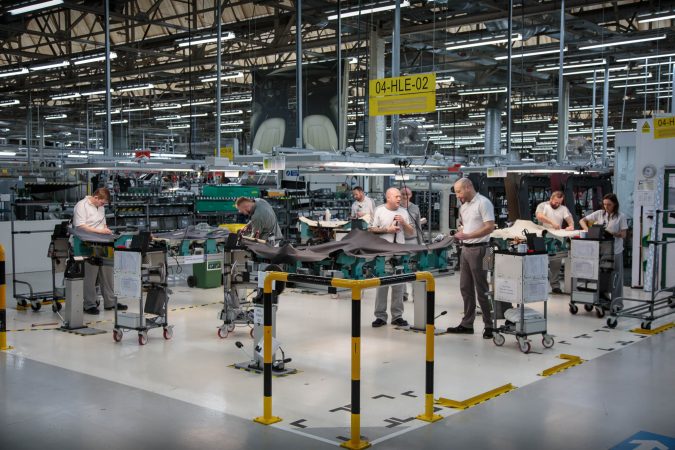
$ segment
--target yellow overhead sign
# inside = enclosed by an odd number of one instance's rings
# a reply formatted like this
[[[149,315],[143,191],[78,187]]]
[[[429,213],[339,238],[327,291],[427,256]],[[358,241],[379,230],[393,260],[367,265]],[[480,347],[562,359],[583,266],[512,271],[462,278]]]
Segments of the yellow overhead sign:
[[[653,119],[654,131],[654,138],[657,139],[671,138],[675,138],[675,116],[670,117],[655,118]]]
[[[436,80],[435,73],[370,80],[369,85],[369,116],[434,112],[436,108]]]

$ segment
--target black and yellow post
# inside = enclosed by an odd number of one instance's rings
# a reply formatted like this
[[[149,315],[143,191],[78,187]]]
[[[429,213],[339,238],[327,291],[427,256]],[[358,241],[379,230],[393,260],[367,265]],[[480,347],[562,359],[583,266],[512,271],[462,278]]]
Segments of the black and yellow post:
[[[364,449],[371,446],[370,442],[361,440],[361,428],[360,385],[361,353],[361,307],[362,289],[370,287],[375,287],[380,285],[380,279],[354,280],[333,279],[331,283],[332,287],[346,287],[351,288],[352,294],[352,318],[351,341],[351,414],[350,440],[342,443],[341,447],[347,448],[353,450]]]
[[[269,425],[283,420],[278,417],[272,416],[272,312],[272,284],[274,280],[287,281],[288,274],[280,272],[269,272],[265,278],[263,288],[263,367],[264,387],[263,410],[263,416],[257,417],[252,420],[265,425]]]
[[[434,422],[442,419],[443,417],[434,413],[433,407],[434,401],[433,395],[434,389],[434,348],[435,328],[434,324],[435,316],[435,281],[430,272],[417,272],[416,277],[417,281],[425,281],[426,289],[426,326],[425,330],[426,342],[425,397],[425,404],[424,413],[416,417],[417,419],[429,422]]]
[[[0,244],[0,350],[9,350],[13,348],[7,345],[6,328],[6,293],[5,252],[4,247]]]

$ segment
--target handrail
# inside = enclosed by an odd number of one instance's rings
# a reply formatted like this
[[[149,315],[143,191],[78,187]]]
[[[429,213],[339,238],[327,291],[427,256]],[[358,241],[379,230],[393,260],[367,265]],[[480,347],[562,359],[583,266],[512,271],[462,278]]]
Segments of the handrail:
[[[295,282],[352,289],[351,372],[351,439],[340,446],[354,450],[370,447],[370,442],[360,440],[360,394],[361,344],[360,340],[361,316],[361,295],[363,289],[372,288],[415,281],[425,281],[427,295],[426,300],[426,348],[425,361],[426,367],[424,412],[415,418],[431,423],[443,418],[433,412],[434,358],[435,280],[430,272],[420,272],[357,280],[286,273],[286,272],[267,272],[263,285],[263,355],[264,359],[263,374],[263,415],[253,420],[259,423],[268,425],[281,421],[281,417],[272,416],[272,281]]]

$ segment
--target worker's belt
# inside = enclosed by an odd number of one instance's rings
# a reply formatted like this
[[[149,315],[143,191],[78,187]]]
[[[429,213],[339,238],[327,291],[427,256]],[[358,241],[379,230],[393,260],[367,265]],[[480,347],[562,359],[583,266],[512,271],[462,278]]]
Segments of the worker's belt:
[[[487,242],[482,242],[478,243],[466,243],[462,244],[462,247],[485,247],[489,245],[489,243]]]

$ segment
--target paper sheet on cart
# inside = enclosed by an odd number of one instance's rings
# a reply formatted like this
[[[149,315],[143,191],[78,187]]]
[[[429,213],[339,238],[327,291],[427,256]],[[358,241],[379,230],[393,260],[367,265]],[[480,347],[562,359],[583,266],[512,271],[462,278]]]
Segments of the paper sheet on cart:
[[[534,233],[538,236],[542,236],[542,232],[545,231],[547,236],[554,237],[561,240],[566,238],[579,236],[579,230],[568,231],[564,230],[555,230],[546,228],[531,221],[518,219],[511,227],[496,230],[492,232],[490,236],[494,238],[506,239],[525,238],[524,231],[525,229],[529,233]]]
[[[348,223],[348,221],[338,220],[331,220],[327,221],[323,220],[316,221],[316,220],[309,219],[301,215],[298,220],[304,223],[311,227],[334,228],[338,228],[342,227]]]
[[[497,278],[495,281],[495,300],[499,301],[508,302],[519,302],[518,289],[518,281],[516,280],[504,278]]]
[[[114,263],[114,295],[120,298],[140,298],[141,294],[141,266],[142,256],[140,252],[135,252],[120,251],[115,252]]]

